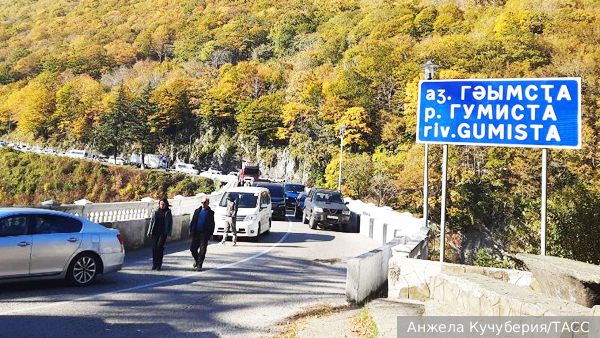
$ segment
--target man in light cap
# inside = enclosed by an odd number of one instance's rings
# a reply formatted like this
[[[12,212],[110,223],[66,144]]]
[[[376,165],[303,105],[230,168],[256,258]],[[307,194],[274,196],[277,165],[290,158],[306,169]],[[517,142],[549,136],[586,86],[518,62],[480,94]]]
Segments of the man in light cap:
[[[238,202],[236,198],[230,193],[227,199],[226,208],[226,224],[224,234],[221,243],[223,246],[227,240],[228,235],[231,230],[232,236],[233,246],[235,246],[237,242],[236,220],[237,216],[238,206]]]

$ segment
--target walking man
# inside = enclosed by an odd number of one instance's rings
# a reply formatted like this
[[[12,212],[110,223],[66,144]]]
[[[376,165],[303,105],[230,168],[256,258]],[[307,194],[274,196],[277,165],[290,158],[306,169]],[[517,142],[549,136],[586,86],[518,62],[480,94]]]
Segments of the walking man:
[[[209,208],[209,200],[206,196],[201,199],[202,206],[197,209],[194,212],[190,225],[190,232],[192,239],[190,250],[194,259],[194,266],[198,271],[202,270],[203,261],[204,261],[207,249],[209,239],[213,233],[215,228],[214,211]]]
[[[237,242],[236,220],[237,216],[238,206],[238,201],[234,198],[232,194],[230,193],[227,199],[226,212],[226,217],[227,217],[225,229],[223,237],[221,244],[224,245],[227,239],[228,234],[231,230],[232,236],[233,246],[235,246]]]

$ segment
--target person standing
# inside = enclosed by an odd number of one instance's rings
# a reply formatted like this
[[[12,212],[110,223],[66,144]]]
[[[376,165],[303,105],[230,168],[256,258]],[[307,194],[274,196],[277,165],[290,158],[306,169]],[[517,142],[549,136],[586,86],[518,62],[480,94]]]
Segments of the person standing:
[[[214,213],[209,206],[209,200],[206,196],[201,199],[201,207],[195,210],[190,225],[190,233],[192,240],[190,250],[194,259],[194,268],[201,270],[206,253],[209,239],[213,233],[215,228]]]
[[[232,236],[233,246],[235,246],[237,242],[236,220],[237,216],[238,206],[238,201],[234,198],[232,194],[229,194],[226,204],[226,224],[224,234],[221,243],[223,246],[227,240],[228,234],[231,230]]]
[[[164,197],[159,200],[159,208],[153,213],[148,230],[147,234],[152,240],[152,249],[153,263],[152,270],[161,270],[163,261],[164,251],[164,247],[167,237],[171,235],[173,222],[172,215],[167,198]]]

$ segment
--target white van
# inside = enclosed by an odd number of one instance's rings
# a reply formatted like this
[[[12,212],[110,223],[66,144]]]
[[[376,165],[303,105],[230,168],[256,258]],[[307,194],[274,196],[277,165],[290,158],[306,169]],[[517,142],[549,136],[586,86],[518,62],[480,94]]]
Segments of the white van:
[[[231,194],[238,202],[238,210],[236,222],[237,237],[252,237],[257,239],[260,234],[270,231],[271,227],[272,209],[270,194],[268,189],[260,187],[235,187],[227,190],[222,196],[219,202],[215,208],[215,230],[213,234],[217,236],[223,236],[226,223],[226,211],[227,199]]]
[[[185,173],[194,175],[198,175],[200,173],[199,172],[193,164],[181,163],[176,163],[175,166],[175,171]]]
[[[72,158],[75,158],[82,159],[86,158],[87,154],[85,150],[73,149],[71,149],[65,153],[65,156]]]

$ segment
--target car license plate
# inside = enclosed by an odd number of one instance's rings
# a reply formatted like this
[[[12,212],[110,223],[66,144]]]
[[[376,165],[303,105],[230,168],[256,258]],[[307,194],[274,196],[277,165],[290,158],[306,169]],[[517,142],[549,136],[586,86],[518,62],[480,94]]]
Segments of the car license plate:
[[[328,220],[329,219],[333,219],[337,220],[338,218],[338,216],[327,215]]]

